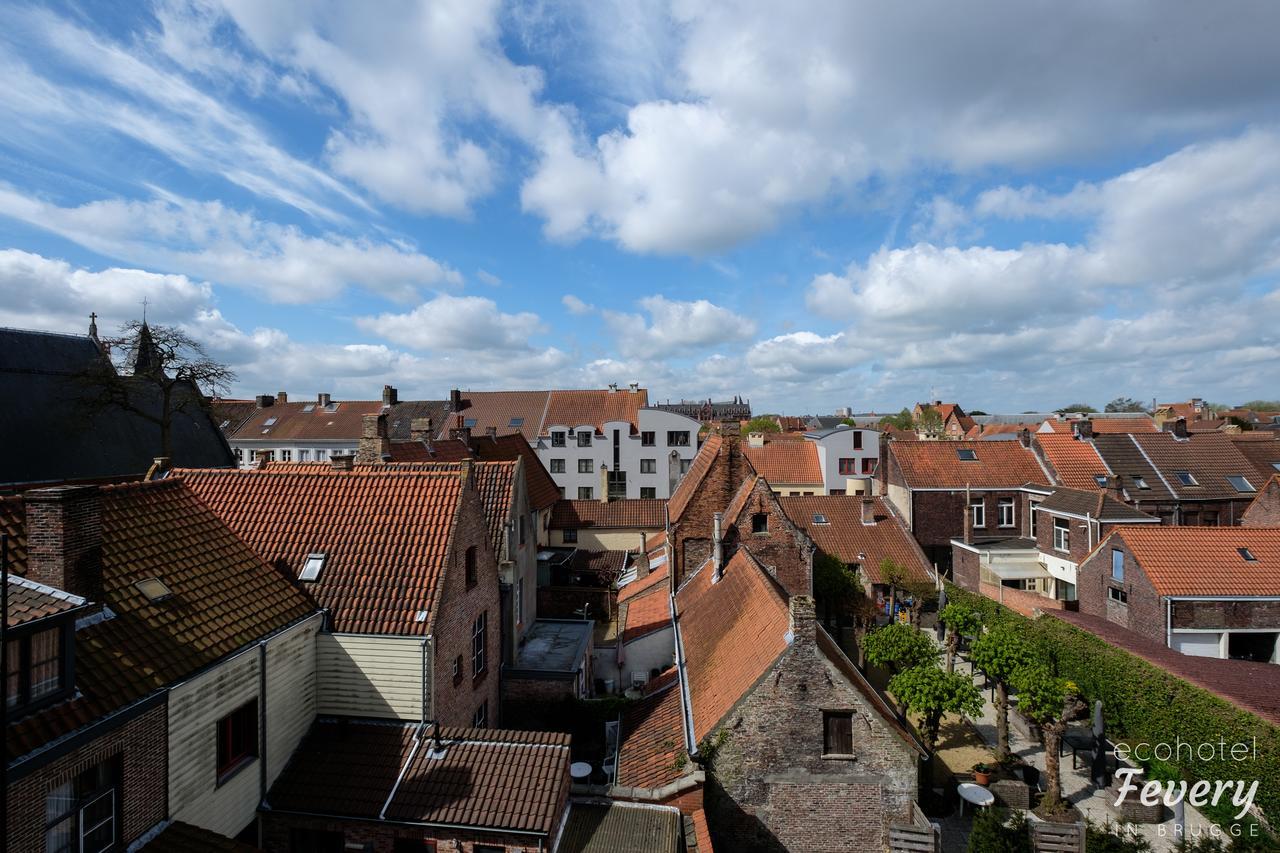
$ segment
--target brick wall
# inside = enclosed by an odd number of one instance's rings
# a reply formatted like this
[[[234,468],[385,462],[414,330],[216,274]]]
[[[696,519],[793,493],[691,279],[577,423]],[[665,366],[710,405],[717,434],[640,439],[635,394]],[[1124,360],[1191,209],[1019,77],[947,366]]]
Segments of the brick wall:
[[[499,705],[501,605],[497,565],[491,547],[482,504],[474,487],[464,490],[452,535],[453,540],[437,606],[434,625],[435,653],[433,669],[435,709],[436,718],[445,725],[471,726],[476,709],[487,700],[489,726],[499,725]],[[472,677],[472,626],[481,612],[487,612],[486,635],[486,671],[477,678]],[[466,583],[465,554],[471,545],[478,548],[476,583],[469,588]],[[454,661],[459,655],[462,659],[461,676],[455,680],[453,673]]]
[[[979,592],[980,574],[980,555],[967,549],[952,545],[953,555],[952,569],[954,582],[965,589],[974,592]]]
[[[537,610],[539,619],[582,619],[581,609],[584,605],[588,605],[590,618],[607,621],[616,615],[617,591],[609,588],[556,586],[537,588]]]
[[[698,567],[710,555],[714,513],[724,511],[751,470],[748,462],[742,454],[738,435],[725,435],[720,449],[699,487],[688,503],[680,520],[671,528],[670,539],[675,557],[675,575],[677,582]]]
[[[1175,601],[1172,607],[1171,622],[1174,629],[1250,628],[1280,630],[1280,602],[1257,600],[1224,600],[1220,601]]]
[[[102,562],[101,498],[96,486],[64,486],[27,492],[24,497],[28,551],[28,578],[82,596],[92,601],[100,601],[102,596]]]
[[[1280,527],[1280,481],[1273,477],[1241,516],[1241,525],[1249,527]]]
[[[6,795],[8,821],[7,850],[14,853],[45,849],[46,797],[49,791],[84,770],[116,756],[120,757],[122,774],[120,794],[121,837],[126,846],[167,816],[167,707],[161,703],[118,728],[29,774],[10,782]]]
[[[1161,598],[1130,552],[1120,536],[1112,536],[1107,547],[1100,548],[1094,555],[1079,566],[1077,574],[1077,594],[1080,612],[1103,617],[1140,634],[1163,646],[1167,643],[1165,631],[1166,616]],[[1112,581],[1112,548],[1118,548],[1124,552],[1124,583]],[[1123,588],[1128,599],[1126,604],[1117,603],[1108,596],[1108,588]]]
[[[760,479],[737,519],[725,519],[723,527],[725,540],[724,559],[726,563],[737,548],[744,548],[769,570],[790,595],[812,595],[813,548],[807,536],[800,531],[784,513],[769,485]],[[757,514],[766,514],[768,533],[753,533],[753,517]]]
[[[1046,597],[1035,593],[990,583],[981,583],[979,589],[982,594],[995,601],[999,602],[1018,613],[1029,617],[1033,616],[1035,610],[1062,610],[1065,606],[1063,602],[1055,599]]]
[[[890,823],[907,819],[917,785],[917,755],[817,647],[811,598],[797,596],[791,600],[799,606],[794,625],[795,641],[774,667],[722,722],[723,740],[711,762],[706,802],[716,847],[730,850],[885,850]],[[854,711],[854,759],[823,759],[823,710]]]
[[[267,811],[263,813],[264,847],[268,853],[293,853],[289,835],[294,827],[342,832],[345,843],[357,848],[361,845],[371,844],[373,853],[393,853],[396,839],[431,840],[437,842],[436,853],[472,853],[478,843],[500,846],[507,853],[542,853],[550,846],[545,836],[538,837],[495,832],[482,832],[439,828],[398,826],[372,821],[328,819]]]

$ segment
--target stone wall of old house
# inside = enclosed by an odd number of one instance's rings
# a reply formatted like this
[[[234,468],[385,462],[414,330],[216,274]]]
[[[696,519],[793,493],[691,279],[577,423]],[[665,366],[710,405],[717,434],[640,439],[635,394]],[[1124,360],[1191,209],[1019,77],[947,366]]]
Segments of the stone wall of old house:
[[[1241,525],[1248,527],[1280,527],[1280,479],[1272,478],[1241,516]]]
[[[725,434],[720,448],[701,484],[689,501],[679,521],[673,525],[669,534],[675,557],[674,561],[675,577],[677,583],[694,571],[710,556],[714,514],[725,510],[746,478],[752,471],[750,464],[741,451],[738,434]]]
[[[794,639],[790,648],[706,739],[711,745],[703,753],[711,753],[706,805],[717,848],[738,851],[834,851],[887,849],[889,823],[906,820],[917,791],[917,754],[817,646],[812,599],[806,596],[792,597]],[[853,757],[824,756],[824,711],[853,711]]]
[[[736,549],[743,548],[752,554],[779,582],[790,595],[812,595],[813,546],[807,535],[794,525],[782,509],[768,483],[760,478],[736,519],[725,519],[722,529],[725,537],[724,560],[728,561]],[[753,520],[756,515],[765,515],[767,531],[762,533],[753,532]]]

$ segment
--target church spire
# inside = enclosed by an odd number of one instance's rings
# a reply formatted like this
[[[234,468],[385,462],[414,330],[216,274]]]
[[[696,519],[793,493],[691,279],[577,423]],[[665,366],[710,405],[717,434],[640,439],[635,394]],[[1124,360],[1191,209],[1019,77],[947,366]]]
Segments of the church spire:
[[[139,330],[133,372],[135,376],[154,372],[162,369],[161,360],[153,339],[148,323],[144,320]]]

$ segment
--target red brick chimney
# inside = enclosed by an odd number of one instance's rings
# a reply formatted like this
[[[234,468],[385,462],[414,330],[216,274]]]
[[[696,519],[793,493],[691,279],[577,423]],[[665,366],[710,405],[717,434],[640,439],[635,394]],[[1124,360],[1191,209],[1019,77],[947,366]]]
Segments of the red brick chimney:
[[[63,486],[29,491],[24,496],[28,549],[28,579],[95,601],[102,601],[102,524],[101,497],[97,486]]]
[[[1076,420],[1072,424],[1074,435],[1079,439],[1086,440],[1093,438],[1093,428],[1091,419],[1086,418]]]
[[[1174,421],[1172,431],[1175,438],[1182,439],[1188,438],[1187,419],[1181,416]]]
[[[410,421],[410,438],[414,441],[432,441],[433,424],[432,419],[428,418],[415,418]]]
[[[283,404],[287,404],[288,400],[286,391],[281,390],[277,393],[276,398],[276,402]]]
[[[362,416],[362,434],[354,461],[359,464],[380,464],[386,461],[384,457],[390,457],[390,443],[388,431],[387,414],[367,414]]]

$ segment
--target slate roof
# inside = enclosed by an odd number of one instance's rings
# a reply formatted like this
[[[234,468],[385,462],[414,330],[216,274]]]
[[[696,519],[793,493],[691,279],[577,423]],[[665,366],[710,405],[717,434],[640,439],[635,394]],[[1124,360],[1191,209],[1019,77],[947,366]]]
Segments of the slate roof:
[[[329,465],[295,463],[256,470],[223,471],[189,470],[178,472],[185,483],[264,559],[296,578],[309,553],[326,553],[326,563],[318,581],[307,585],[318,602],[331,611],[335,632],[422,635],[430,632],[432,619],[417,621],[419,611],[435,613],[439,584],[448,559],[449,538],[461,503],[462,481],[457,467],[363,466],[354,471],[335,471]]]
[[[793,523],[805,531],[821,551],[847,564],[860,563],[862,572],[872,584],[886,583],[880,572],[880,562],[887,557],[904,568],[909,580],[925,582],[932,580],[929,563],[916,541],[882,498],[873,498],[875,524],[867,525],[862,524],[862,498],[857,496],[784,496],[777,500]],[[817,523],[814,518],[821,515],[828,523]]]
[[[1217,433],[1197,434],[1181,441],[1170,433],[1138,434],[1127,436],[1132,442],[1136,443],[1159,471],[1176,496],[1182,500],[1240,498],[1251,499],[1254,491],[1240,492],[1225,479],[1231,475],[1242,475],[1248,478],[1255,490],[1263,484],[1256,482],[1256,470],[1250,460],[1241,453],[1227,435]],[[1179,471],[1188,471],[1199,484],[1193,486],[1182,485],[1175,475]]]
[[[250,417],[258,410],[255,400],[248,400],[213,398],[210,402],[210,411],[212,418],[224,435],[228,436],[232,434]]]
[[[888,452],[896,458],[909,488],[932,488],[963,489],[967,486],[974,488],[1018,488],[1026,484],[1050,485],[1046,474],[1031,451],[1018,442],[960,440],[946,441],[895,442],[889,445]],[[965,461],[958,457],[961,450],[971,450],[977,455],[974,461]]]
[[[1061,485],[1074,489],[1095,490],[1100,488],[1095,477],[1106,477],[1111,474],[1091,441],[1078,439],[1072,433],[1054,433],[1037,434],[1036,439],[1050,467],[1056,474]]]
[[[1115,536],[1122,539],[1159,594],[1166,596],[1194,595],[1201,596],[1280,596],[1280,528],[1200,527],[1141,525],[1118,527],[1097,549],[1106,548]],[[1256,559],[1249,562],[1239,551],[1246,548]]]
[[[687,754],[681,695],[678,679],[673,678],[658,689],[629,706],[622,716],[616,783],[621,786],[652,789],[668,785],[695,769],[692,764],[679,765],[679,757]]]
[[[1265,481],[1280,472],[1280,441],[1274,439],[1280,438],[1280,432],[1270,433],[1269,439],[1254,436],[1267,436],[1267,433],[1249,432],[1229,437],[1235,449],[1251,463],[1258,479],[1250,478],[1253,485],[1260,487],[1257,479]]]
[[[1059,619],[1096,636],[1110,645],[1130,653],[1275,725],[1280,725],[1280,667],[1274,664],[1184,655],[1101,617],[1073,611],[1045,610],[1047,617]]]
[[[676,597],[691,702],[695,742],[703,740],[789,646],[790,617],[785,594],[746,549],[739,549],[724,567],[722,578],[713,584],[710,564],[704,564],[679,590]]]
[[[101,358],[97,345],[87,336],[0,328],[0,401],[0,445],[9,449],[0,476],[0,485],[139,478],[162,452],[159,427],[141,417],[115,408],[93,410],[83,404],[88,392],[77,376]],[[175,413],[171,436],[173,463],[190,466],[230,467],[236,464],[231,450],[212,418],[200,410],[191,414]],[[160,407],[159,392],[144,382],[134,383],[139,404],[158,414]],[[180,394],[195,395],[199,392],[183,385]]]
[[[1147,502],[1172,500],[1174,495],[1140,447],[1129,434],[1096,435],[1093,441],[1094,446],[1114,474],[1121,477],[1122,486],[1130,500]],[[1137,482],[1139,477],[1147,488],[1139,488]]]
[[[399,401],[386,409],[387,414],[388,436],[393,441],[410,441],[412,424],[415,419],[430,418],[434,431],[448,420],[448,401],[440,400],[427,400],[409,401]]]
[[[290,440],[307,441],[340,441],[354,448],[362,433],[363,417],[368,414],[379,414],[384,410],[381,401],[333,401],[330,407],[321,406],[314,400],[271,404],[263,408],[256,408],[229,437],[234,442],[252,441],[277,442]]]
[[[77,631],[77,696],[10,725],[6,743],[11,756],[23,754],[221,659],[226,655],[315,611],[315,603],[251,551],[180,479],[102,487],[103,571],[103,603],[116,615]],[[158,577],[172,592],[172,597],[153,604],[134,584],[139,581]],[[20,497],[0,500],[0,514],[10,515],[20,511]],[[11,570],[22,573],[26,565],[12,565]]]
[[[1129,506],[1098,489],[1088,490],[1081,490],[1059,487],[1038,504],[1042,511],[1065,513],[1082,517],[1087,516],[1095,520],[1108,523],[1127,521],[1159,521],[1157,517]]]
[[[697,492],[709,472],[724,442],[723,437],[718,433],[712,432],[706,439],[691,463],[689,469],[682,477],[672,493],[667,506],[669,520],[673,523],[678,522],[691,499]]]
[[[681,813],[674,807],[656,807],[650,804],[632,804],[620,802],[598,803],[584,803],[576,802],[572,804],[556,853],[684,853],[681,839],[683,832]]]
[[[385,820],[395,821],[444,823],[486,829],[552,834],[561,819],[569,785],[570,737],[563,733],[442,727],[443,757],[435,756],[429,727],[415,749],[415,725],[357,720],[344,721],[322,718],[317,720],[268,794],[267,802],[272,811],[292,811],[378,821],[385,805]]]
[[[606,502],[595,500],[559,500],[553,508],[549,526],[553,529],[664,529],[666,522],[666,511],[667,501],[662,499],[622,499]]]
[[[810,441],[780,441],[766,444],[762,447],[743,446],[743,451],[758,474],[772,483],[813,483],[821,487],[823,476],[817,445]]]
[[[8,578],[8,592],[5,619],[6,629],[31,623],[85,606],[86,602],[84,598],[11,574]]]

